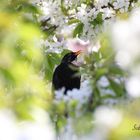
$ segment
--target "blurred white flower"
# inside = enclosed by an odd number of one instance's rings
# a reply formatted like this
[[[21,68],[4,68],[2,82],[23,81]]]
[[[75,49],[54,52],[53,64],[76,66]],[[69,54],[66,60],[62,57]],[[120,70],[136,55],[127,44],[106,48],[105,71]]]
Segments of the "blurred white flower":
[[[140,61],[139,63],[140,57],[140,9],[136,9],[134,10],[133,10],[129,19],[125,21],[119,21],[114,25],[113,30],[113,39],[115,48],[117,53],[116,58],[116,60],[122,68],[124,68],[129,71],[130,75],[129,76],[127,80],[126,78],[126,88],[128,92],[128,94],[132,96],[133,97],[139,97],[140,95],[140,70]]]
[[[63,37],[71,37],[72,35],[72,33],[75,27],[75,24],[74,24],[67,26],[63,26],[63,27],[60,32],[61,35],[63,35]]]
[[[45,16],[49,17],[53,16],[53,15],[56,11],[58,8],[57,3],[55,2],[50,1],[46,1],[42,0],[43,1],[40,1],[41,6],[40,7],[41,10]]]
[[[102,76],[100,80],[99,79],[98,83],[101,87],[105,87],[109,86],[109,82],[107,78],[104,76]]]
[[[126,87],[129,95],[133,96],[131,97],[137,97],[135,98],[140,97],[140,76],[134,76],[130,77],[129,79],[127,79],[126,83]]]
[[[107,6],[110,0],[96,0],[98,8],[100,8],[104,5]]]
[[[98,52],[101,46],[99,41],[97,41],[94,45],[90,46],[88,51],[91,52]]]
[[[106,18],[110,18],[111,17],[115,15],[113,14],[115,14],[113,10],[109,8],[104,8],[103,10],[102,8],[103,16],[103,20]]]
[[[104,106],[97,108],[95,112],[95,121],[96,119],[95,125],[97,122],[97,125],[100,125],[106,129],[117,127],[121,122],[122,119],[122,115],[120,111],[114,108],[109,108],[107,107]]]
[[[117,0],[118,1],[114,1],[113,5],[115,10],[116,9],[120,9],[120,11],[122,14],[125,10],[127,13],[129,5],[130,2],[127,0]]]
[[[12,113],[11,115],[11,111],[10,113],[9,110],[1,110],[0,113],[0,140],[19,140],[17,139],[18,137],[19,131],[16,125],[16,122],[14,117]]]
[[[45,140],[55,140],[55,138],[53,134],[53,129],[50,129],[50,126],[49,128],[47,123],[43,124],[35,123],[27,122],[25,123],[20,126],[20,131],[21,129],[19,136],[17,140],[23,140],[21,139],[28,140],[40,140],[38,139]]]
[[[82,6],[77,8],[78,12],[78,15],[81,19],[82,16],[86,16],[87,13],[86,10],[87,5],[86,4],[82,4],[80,5]]]
[[[136,10],[135,12],[134,10],[130,18],[126,21],[119,21],[114,25],[113,30],[113,39],[115,48],[117,51],[118,52],[116,58],[117,61],[122,67],[127,68],[131,67],[139,57],[140,51],[140,45],[139,47],[140,41],[140,10]]]
[[[86,81],[82,82],[81,87],[80,89],[74,89],[71,91],[69,90],[65,96],[64,93],[64,89],[63,89],[56,91],[55,92],[55,100],[58,101],[66,101],[64,102],[68,103],[73,100],[79,101],[77,102],[81,105],[88,102],[89,99],[91,95],[92,91],[92,90],[89,84],[89,81],[85,80]]]
[[[55,91],[55,99],[58,100],[62,100],[64,95],[65,94],[63,94],[65,89],[63,87],[62,89]]]
[[[17,122],[14,115],[8,110],[1,110],[0,113],[0,140],[40,140],[38,139],[45,140],[55,140],[55,134],[53,128],[45,111],[43,110],[37,109],[36,111],[36,108],[33,112],[33,117],[35,117],[35,121],[32,122],[28,121],[21,122]]]

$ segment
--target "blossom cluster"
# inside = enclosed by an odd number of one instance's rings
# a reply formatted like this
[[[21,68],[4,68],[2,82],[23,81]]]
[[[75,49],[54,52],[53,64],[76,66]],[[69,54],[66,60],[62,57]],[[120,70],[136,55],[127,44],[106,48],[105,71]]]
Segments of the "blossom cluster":
[[[130,8],[136,6],[134,5],[136,1],[128,0],[97,0],[88,4],[82,3],[81,2],[72,0],[68,1],[64,1],[58,0],[59,1],[47,0],[41,0],[37,2],[38,7],[42,10],[42,14],[39,18],[40,23],[41,22],[46,22],[46,24],[42,27],[45,32],[48,32],[49,36],[47,37],[47,41],[43,42],[45,47],[47,47],[47,51],[56,52],[62,52],[63,49],[67,49],[66,45],[67,39],[68,38],[72,38],[77,36],[85,40],[89,40],[93,46],[96,43],[99,32],[100,33],[107,29],[107,25],[113,23],[118,13],[122,13],[129,12]]]
[[[55,92],[55,101],[59,102],[60,100],[60,102],[63,101],[67,103],[67,104],[72,101],[74,100],[78,102],[80,105],[81,103],[81,105],[86,103],[90,100],[92,91],[88,80],[86,80],[83,82],[82,83],[80,90],[76,89],[71,90],[73,91],[68,91],[66,95],[64,93],[64,89],[63,89],[56,91]]]

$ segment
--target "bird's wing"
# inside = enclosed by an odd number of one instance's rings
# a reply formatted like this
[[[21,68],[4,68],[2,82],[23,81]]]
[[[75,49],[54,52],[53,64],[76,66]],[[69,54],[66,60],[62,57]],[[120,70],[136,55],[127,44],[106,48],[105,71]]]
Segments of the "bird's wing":
[[[64,66],[59,65],[55,70],[53,76],[53,85],[56,90],[62,88],[63,86],[64,81],[65,83],[65,75],[64,77],[65,70]]]

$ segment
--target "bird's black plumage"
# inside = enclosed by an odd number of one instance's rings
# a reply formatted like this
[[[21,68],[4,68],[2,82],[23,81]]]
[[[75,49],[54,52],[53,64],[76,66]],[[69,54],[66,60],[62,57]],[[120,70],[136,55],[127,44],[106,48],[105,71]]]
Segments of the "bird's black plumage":
[[[78,66],[75,66],[72,62],[77,59],[77,55],[80,53],[75,52],[77,53],[72,52],[67,54],[63,57],[63,58],[60,64],[60,65],[57,66],[54,72],[53,77],[52,83],[55,90],[58,90],[64,87],[65,89],[64,93],[66,94],[68,90],[71,90],[75,88],[79,89],[80,87],[80,80],[81,78],[79,74],[79,70]]]

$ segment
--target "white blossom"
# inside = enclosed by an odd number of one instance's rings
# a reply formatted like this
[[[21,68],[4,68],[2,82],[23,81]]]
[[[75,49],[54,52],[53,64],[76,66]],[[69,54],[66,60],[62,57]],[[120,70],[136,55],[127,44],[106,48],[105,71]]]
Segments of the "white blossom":
[[[88,41],[85,41],[78,38],[74,38],[76,39],[70,39],[66,42],[68,43],[66,44],[68,49],[74,52],[75,52],[80,50],[84,52],[87,52],[90,45],[89,39]]]
[[[135,75],[137,76],[134,75],[130,77],[126,82],[126,87],[128,91],[128,94],[133,97],[138,98],[136,97],[140,97],[140,76],[138,75],[139,76]]]
[[[80,89],[74,89],[71,91],[69,90],[65,96],[64,93],[64,88],[60,89],[62,90],[55,91],[55,100],[59,101],[62,102],[60,101],[65,101],[67,103],[73,100],[79,101],[77,102],[82,105],[83,103],[87,103],[91,95],[92,91],[88,81],[84,81],[84,83],[83,81]]]
[[[112,108],[108,108],[103,106],[98,108],[97,108],[95,112],[95,119],[96,121],[94,122],[102,126],[103,127],[105,127],[105,129],[117,127],[121,122],[122,120],[122,115],[120,111],[116,109]]]
[[[115,25],[113,29],[114,44],[118,52],[116,58],[118,62],[119,62],[122,67],[128,67],[132,66],[134,61],[139,57],[140,52],[140,48],[139,46],[140,42],[139,38],[140,30],[140,14],[136,14],[139,12],[137,10],[134,17],[134,15],[127,21],[118,21]]]
[[[44,110],[37,109],[37,111],[35,108],[34,112],[32,109],[32,112],[34,115],[36,121],[35,122],[27,121],[18,122],[15,117],[13,113],[11,111],[7,110],[1,110],[0,113],[0,140],[23,140],[21,139],[30,140],[39,140],[37,139],[46,140],[55,140],[55,134],[49,121],[49,119]]]

